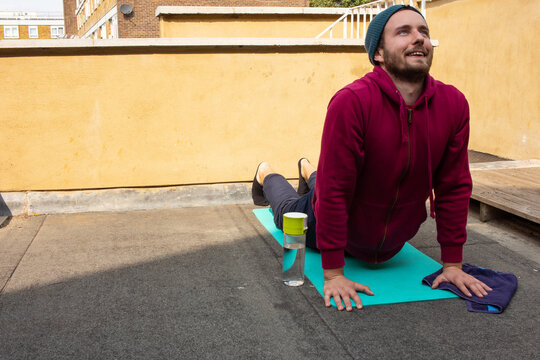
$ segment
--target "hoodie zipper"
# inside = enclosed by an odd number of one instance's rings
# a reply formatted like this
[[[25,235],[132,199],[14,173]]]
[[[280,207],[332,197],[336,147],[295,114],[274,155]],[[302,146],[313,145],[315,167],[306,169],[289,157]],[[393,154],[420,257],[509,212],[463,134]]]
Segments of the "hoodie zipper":
[[[408,109],[407,130],[407,139],[408,151],[407,162],[406,166],[399,179],[395,198],[386,218],[383,238],[379,246],[375,255],[375,262],[378,263],[378,254],[384,244],[387,237],[388,227],[391,216],[396,205],[398,200],[399,195],[400,187],[408,172],[410,165],[410,154],[411,150],[410,139],[410,126],[412,123],[412,109]]]

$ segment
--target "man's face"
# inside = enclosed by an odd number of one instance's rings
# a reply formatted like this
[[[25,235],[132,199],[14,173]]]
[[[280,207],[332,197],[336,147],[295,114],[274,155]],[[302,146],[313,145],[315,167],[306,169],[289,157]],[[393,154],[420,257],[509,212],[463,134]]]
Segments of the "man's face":
[[[402,10],[394,14],[388,21],[382,34],[381,45],[375,54],[374,59],[379,62],[380,66],[393,76],[402,80],[415,82],[423,79],[428,72],[431,66],[433,55],[433,48],[430,39],[429,30],[425,21],[420,14],[411,10]]]

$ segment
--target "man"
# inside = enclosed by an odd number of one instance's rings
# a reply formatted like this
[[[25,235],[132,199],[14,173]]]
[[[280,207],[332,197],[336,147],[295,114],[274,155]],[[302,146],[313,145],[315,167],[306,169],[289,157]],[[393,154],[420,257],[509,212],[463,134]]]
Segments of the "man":
[[[441,248],[442,273],[433,283],[434,289],[442,282],[451,282],[467,295],[486,296],[489,287],[461,270],[462,248],[466,238],[466,223],[472,183],[468,166],[467,149],[469,133],[469,114],[467,101],[458,90],[433,79],[429,74],[433,53],[428,27],[422,15],[413,6],[395,5],[378,14],[370,24],[366,37],[366,48],[370,60],[375,66],[372,72],[342,89],[330,100],[323,132],[320,156],[313,193],[313,208],[316,221],[316,246],[320,250],[325,280],[323,290],[327,307],[332,297],[339,310],[352,311],[351,298],[358,308],[362,307],[358,291],[373,295],[368,286],[346,279],[343,269],[345,254],[373,263],[384,262],[399,252],[405,243],[413,237],[427,217],[425,202],[429,197],[432,218],[436,212],[437,238]],[[254,183],[263,184],[264,192],[275,212],[275,207],[279,208],[274,191],[267,192],[267,188],[276,189],[268,164],[262,162],[257,171]],[[303,211],[294,207],[303,201],[290,198],[285,202],[289,210]],[[433,201],[432,188],[436,193]]]

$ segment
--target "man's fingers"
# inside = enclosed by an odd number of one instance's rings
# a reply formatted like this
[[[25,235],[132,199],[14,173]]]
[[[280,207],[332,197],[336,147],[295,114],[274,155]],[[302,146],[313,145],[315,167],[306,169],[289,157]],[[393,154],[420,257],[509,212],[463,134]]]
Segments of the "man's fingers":
[[[487,291],[492,291],[492,289],[484,283],[475,278],[471,276],[470,276],[468,281],[464,282],[466,286],[467,287],[478,297],[483,298],[483,297],[488,295]],[[468,296],[472,296],[467,294],[466,294]]]
[[[343,295],[342,298],[344,304],[347,311],[352,311],[352,306],[350,297],[347,295]]]
[[[440,274],[433,282],[432,287],[433,289],[438,288],[439,285],[443,282],[448,281]]]
[[[341,299],[340,295],[338,294],[333,295],[334,301],[338,310],[341,311],[344,309]]]
[[[479,284],[476,284],[476,291],[473,290],[474,293],[479,297],[487,296],[488,295],[487,291],[483,288],[481,283],[477,283]]]
[[[356,305],[357,308],[361,309],[362,305],[361,300],[357,292],[353,290],[350,294],[342,293],[337,292],[333,293],[330,291],[327,292],[324,297],[325,304],[326,308],[331,306],[331,298],[333,298],[337,308],[340,311],[344,309],[351,312],[353,308],[351,300],[352,299]]]
[[[368,295],[369,295],[373,296],[374,294],[368,286],[357,283],[355,283],[354,286],[354,290],[359,291]]]
[[[355,302],[357,310],[358,309],[362,309],[363,306],[362,305],[361,299],[357,292],[353,292],[352,296],[351,296],[353,301]]]
[[[474,284],[474,289],[471,285],[471,289],[475,295],[479,297],[483,297],[488,295],[487,290],[492,291],[492,289],[488,286],[482,282],[478,281],[478,282]]]
[[[359,295],[356,291],[361,291],[368,294],[373,295],[373,294],[369,288],[369,287],[356,283],[355,282],[354,288],[350,290],[349,296],[344,295],[343,298],[347,311],[352,311],[352,304],[350,300],[352,299],[356,305],[357,309],[362,309],[362,304],[361,299]]]
[[[323,289],[325,305],[329,307],[333,297],[337,309],[341,311],[345,308],[348,312],[353,310],[353,301],[357,308],[359,309],[363,308],[361,299],[358,293],[360,291],[369,295],[374,295],[369,287],[352,281],[342,276],[330,279],[325,279],[325,284]]]
[[[340,291],[336,289],[331,289],[326,291],[323,289],[325,295],[324,296],[325,306],[327,307],[331,307],[331,298],[333,298],[336,306],[338,310],[342,311],[344,308],[342,301],[342,295],[343,297],[343,301],[347,307],[347,310],[350,311],[352,310],[352,306],[350,302],[349,296],[346,294],[340,294]]]
[[[448,269],[442,271],[449,271],[445,276],[444,272],[435,279],[433,283],[432,288],[437,288],[439,284],[445,281],[453,283],[460,291],[468,297],[471,297],[473,294],[480,298],[482,298],[488,295],[488,291],[492,291],[492,288],[491,288],[481,281],[459,269],[448,268]]]
[[[356,290],[364,293],[368,295],[373,296],[374,294],[371,289],[367,286],[359,284],[358,283],[355,289],[357,289]]]
[[[465,294],[466,296],[471,297],[472,295],[466,285],[462,282],[455,284],[461,292]]]
[[[493,289],[486,284],[482,282],[479,283],[482,285],[483,289],[487,290],[488,291],[492,291]]]
[[[330,297],[331,297],[329,292],[327,292],[324,297],[325,305],[326,307],[330,307],[331,305]]]

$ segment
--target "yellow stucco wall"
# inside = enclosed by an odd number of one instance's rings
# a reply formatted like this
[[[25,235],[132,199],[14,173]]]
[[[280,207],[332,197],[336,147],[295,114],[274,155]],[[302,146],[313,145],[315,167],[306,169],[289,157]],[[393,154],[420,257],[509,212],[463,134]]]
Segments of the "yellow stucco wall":
[[[0,97],[0,141],[3,159],[0,163],[0,191],[79,189],[209,183],[251,180],[257,163],[265,159],[287,177],[297,177],[296,161],[301,155],[317,161],[326,106],[333,92],[371,70],[366,54],[359,51],[304,47],[297,52],[293,48],[241,49],[232,47],[219,50],[189,51],[174,48],[158,53],[141,47],[136,49],[111,50],[101,49],[99,55],[78,54],[62,55],[43,52],[28,54],[19,49],[15,55],[4,52],[0,56],[0,89],[5,96]],[[539,51],[534,36],[539,32],[539,3],[533,0],[497,1],[497,5],[487,0],[440,0],[429,3],[428,17],[433,39],[439,40],[432,69],[434,77],[457,87],[467,95],[471,109],[471,149],[515,159],[540,158],[540,122]]]
[[[290,15],[277,14],[273,15],[164,15],[160,17],[160,37],[172,38],[177,37],[193,38],[204,37],[237,37],[241,38],[250,37],[285,38],[314,38],[340,17],[340,15]],[[343,26],[337,26],[333,31],[333,38],[343,38]]]
[[[496,0],[439,0],[428,4],[428,19],[432,38],[440,40],[440,46],[436,48],[432,74],[438,79],[456,86],[467,96],[471,111],[471,127],[470,148],[476,150],[514,159],[540,158],[540,65],[540,48],[538,38],[540,31],[540,0],[516,0],[510,1]]]
[[[370,70],[365,53],[343,51],[331,52],[315,47],[301,52],[243,52],[142,54],[110,55],[34,56],[0,57],[0,92],[10,95],[0,97],[2,160],[0,164],[0,191],[75,189],[207,183],[251,180],[258,161],[267,160],[288,177],[297,177],[296,160],[304,155],[316,162],[320,146],[320,139],[327,103],[335,91]]]

